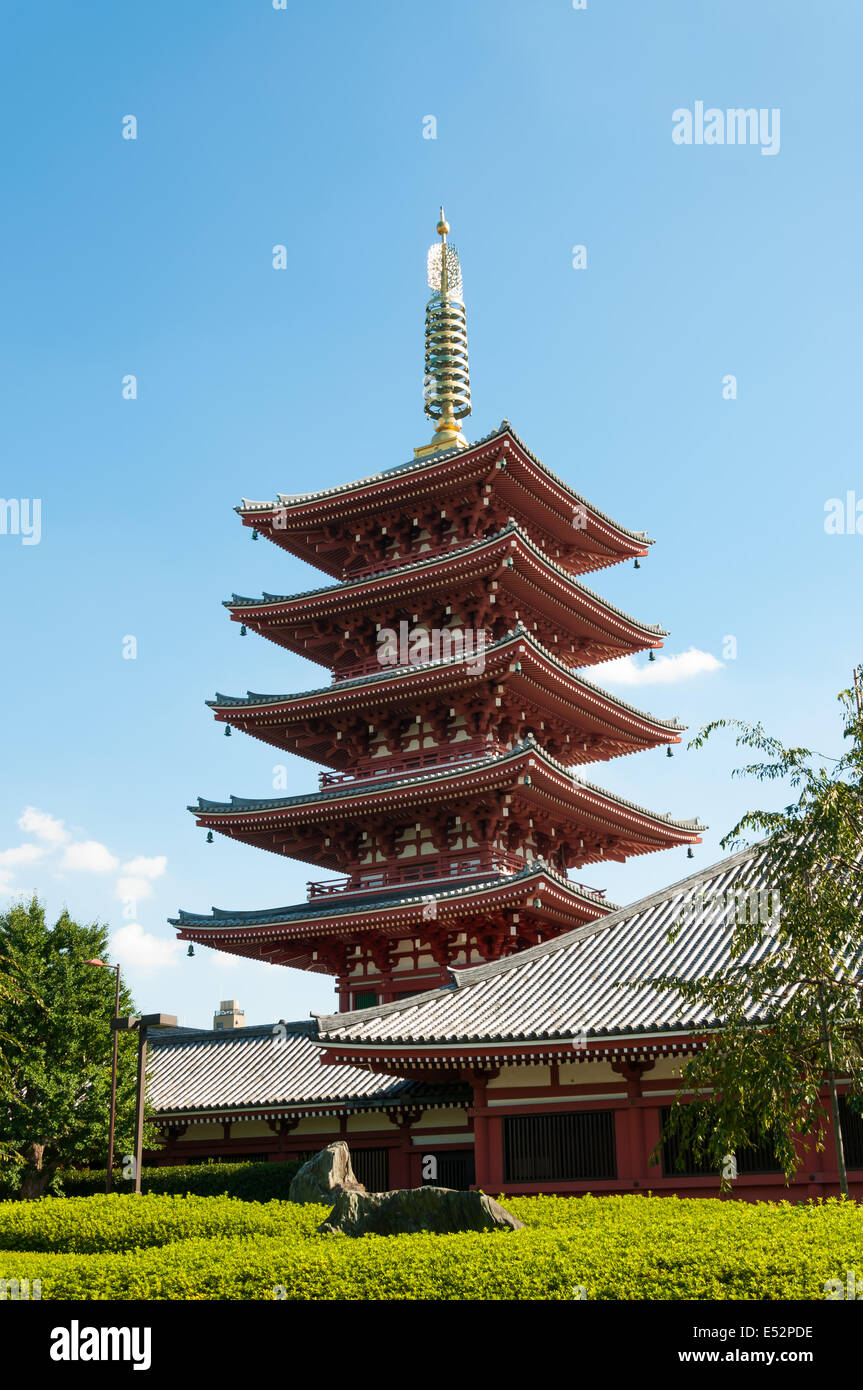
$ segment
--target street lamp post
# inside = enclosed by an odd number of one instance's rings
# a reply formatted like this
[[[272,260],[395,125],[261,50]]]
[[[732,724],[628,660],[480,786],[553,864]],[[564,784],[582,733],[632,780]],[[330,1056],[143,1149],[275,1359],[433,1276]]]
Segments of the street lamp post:
[[[141,1016],[130,1016],[114,1019],[114,1027],[116,1031],[128,1031],[138,1028],[138,1057],[136,1103],[135,1136],[134,1141],[135,1191],[138,1196],[141,1192],[143,1132],[145,1097],[147,1042],[149,1028],[160,1028],[177,1027],[177,1017],[165,1014],[158,1013]]]
[[[114,970],[116,975],[115,991],[114,1017],[112,1026],[113,1038],[111,1094],[107,1167],[105,1194],[111,1193],[114,1155],[114,1143],[118,1056],[118,1034],[116,1023],[119,1016],[120,976],[120,965],[111,966],[99,959],[88,959],[86,963],[100,967]]]

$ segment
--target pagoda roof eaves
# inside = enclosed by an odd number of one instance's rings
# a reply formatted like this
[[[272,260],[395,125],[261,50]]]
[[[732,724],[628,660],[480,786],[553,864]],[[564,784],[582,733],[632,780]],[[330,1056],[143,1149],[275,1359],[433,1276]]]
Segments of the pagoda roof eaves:
[[[221,605],[230,610],[237,609],[242,610],[297,602],[329,596],[339,597],[348,593],[352,589],[421,571],[427,567],[437,565],[450,559],[463,558],[486,546],[491,546],[508,535],[517,537],[537,559],[554,571],[574,589],[614,615],[642,631],[661,638],[670,634],[658,624],[644,623],[579,581],[563,566],[553,559],[540,547],[536,546],[530,537],[517,522],[511,520],[491,536],[479,538],[465,545],[382,572],[374,576],[364,576],[288,595],[280,595],[263,592],[259,599],[232,593],[231,600],[223,600]]]
[[[624,535],[644,545],[651,545],[655,542],[643,531],[635,531],[622,525],[578,493],[539,459],[516,433],[508,420],[504,419],[498,427],[465,448],[453,448],[387,468],[358,480],[306,493],[296,494],[278,494],[274,500],[260,501],[243,498],[234,510],[240,515],[271,511],[278,508],[299,507],[329,498],[336,498],[376,482],[423,471],[442,462],[468,456],[472,451],[508,435],[527,458],[532,462],[556,484],[561,487],[580,505],[584,506],[598,518]]]
[[[306,700],[388,680],[418,672],[426,672],[452,665],[455,670],[459,664],[444,657],[400,668],[384,667],[380,670],[305,691],[286,693],[263,693],[247,691],[245,696],[231,696],[217,691],[214,699],[205,701],[209,709],[238,708]],[[562,673],[594,695],[598,695],[626,712],[657,726],[684,733],[688,726],[680,723],[677,718],[665,719],[639,708],[590,680],[565,663],[519,622],[513,630],[487,647],[485,652],[486,658],[498,653],[508,644],[525,642]]]
[[[408,908],[425,904],[433,896],[439,906],[449,901],[459,901],[501,888],[507,888],[541,878],[553,880],[558,887],[585,901],[595,905],[599,902],[610,911],[616,910],[616,905],[581,887],[576,881],[564,876],[543,860],[535,858],[516,874],[500,874],[451,887],[429,882],[422,893],[413,887],[376,894],[348,894],[317,903],[306,902],[273,909],[239,910],[212,908],[210,916],[179,909],[177,917],[167,919],[170,924],[181,929],[185,927],[208,928],[215,931],[248,926],[274,926],[294,918],[301,921],[317,917],[380,912],[381,908]]]
[[[198,804],[186,807],[192,814],[213,816],[285,810],[299,806],[311,807],[336,800],[348,800],[352,797],[365,798],[390,790],[403,791],[407,788],[439,784],[452,778],[456,781],[493,767],[514,763],[528,754],[537,757],[569,781],[575,789],[590,792],[628,811],[634,812],[649,821],[664,823],[673,829],[694,833],[709,829],[696,818],[676,819],[669,813],[658,813],[577,776],[538,744],[531,735],[505,754],[492,756],[466,765],[457,765],[452,769],[437,767],[430,771],[381,781],[373,784],[350,784],[286,798],[249,799],[232,795],[229,802],[218,802],[199,797]]]

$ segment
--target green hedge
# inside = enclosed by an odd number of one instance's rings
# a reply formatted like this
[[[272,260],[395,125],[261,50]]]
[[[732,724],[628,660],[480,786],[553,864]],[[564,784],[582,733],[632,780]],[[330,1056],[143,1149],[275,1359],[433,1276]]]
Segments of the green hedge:
[[[311,1235],[323,1217],[317,1209],[286,1202],[248,1202],[235,1197],[221,1196],[212,1197],[145,1194],[141,1196],[102,1193],[101,1196],[0,1203],[0,1250],[100,1254],[133,1251],[203,1237],[239,1237],[257,1235],[292,1237]]]
[[[151,1194],[217,1196],[225,1194],[248,1201],[267,1201],[287,1198],[291,1182],[304,1160],[299,1159],[286,1162],[213,1163],[142,1168],[142,1191]],[[105,1169],[68,1172],[59,1175],[58,1190],[67,1196],[85,1196],[104,1195]],[[118,1193],[129,1193],[133,1185],[117,1169],[112,1184]]]
[[[6,1250],[0,1251],[0,1278],[41,1279],[43,1299],[273,1299],[279,1285],[291,1300],[573,1299],[584,1286],[587,1299],[738,1299],[743,1300],[824,1299],[824,1283],[853,1271],[863,1280],[863,1210],[852,1202],[793,1204],[633,1196],[597,1198],[509,1198],[504,1204],[527,1224],[525,1231],[361,1238],[316,1235],[315,1230],[328,1208],[275,1202],[266,1207],[227,1199],[120,1197],[0,1204],[0,1230]]]

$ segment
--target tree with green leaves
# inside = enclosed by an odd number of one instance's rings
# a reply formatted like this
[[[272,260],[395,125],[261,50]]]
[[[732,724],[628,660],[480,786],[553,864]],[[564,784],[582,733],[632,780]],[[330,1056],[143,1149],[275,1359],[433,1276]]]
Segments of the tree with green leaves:
[[[14,1039],[0,1027],[0,1102],[11,1100],[14,1092],[10,1053],[16,1046]],[[0,1021],[6,1017],[6,1007],[21,1000],[21,993],[12,979],[9,959],[0,955]],[[7,1157],[12,1150],[11,1141],[4,1141],[0,1136],[0,1159]]]
[[[735,882],[748,909],[733,916],[727,960],[714,972],[696,979],[670,973],[643,982],[657,988],[676,990],[680,998],[714,1021],[700,1048],[683,1066],[665,1137],[677,1134],[681,1149],[716,1168],[728,1187],[726,1156],[769,1138],[788,1182],[800,1164],[796,1140],[808,1135],[817,1150],[823,1150],[831,1116],[841,1191],[848,1194],[837,1081],[845,1083],[851,1108],[859,1111],[863,1097],[863,913],[863,714],[856,680],[854,690],[839,693],[846,752],[833,758],[804,747],[786,747],[757,724],[722,718],[703,727],[689,745],[699,749],[720,729],[734,730],[737,744],[758,756],[733,774],[768,782],[786,782],[795,798],[778,811],[753,810],[742,817],[721,843],[732,851],[751,845],[751,833],[763,838]],[[675,923],[671,933],[678,936],[686,923]]]
[[[21,1196],[34,1197],[44,1194],[58,1168],[105,1165],[107,1159],[115,979],[114,972],[87,964],[89,959],[104,959],[108,951],[107,928],[97,923],[82,926],[64,911],[52,928],[48,925],[43,907],[35,898],[29,903],[19,902],[0,915],[0,1121],[0,1156],[19,1171]],[[119,1035],[115,1153],[132,1153],[136,1074],[136,1033]],[[121,981],[120,1013],[134,1013],[132,997]]]

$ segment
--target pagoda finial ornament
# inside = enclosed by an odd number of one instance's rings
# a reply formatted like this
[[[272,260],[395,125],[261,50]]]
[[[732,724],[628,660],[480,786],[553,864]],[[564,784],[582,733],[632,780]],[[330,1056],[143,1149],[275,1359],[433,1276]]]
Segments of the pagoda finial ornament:
[[[415,449],[415,456],[419,457],[448,449],[467,447],[467,441],[459,427],[459,420],[471,413],[467,336],[461,272],[457,250],[447,239],[450,229],[441,206],[440,219],[436,228],[441,240],[430,247],[428,253],[428,284],[433,292],[426,306],[425,335],[425,375],[424,380],[425,414],[437,423],[431,444]]]

